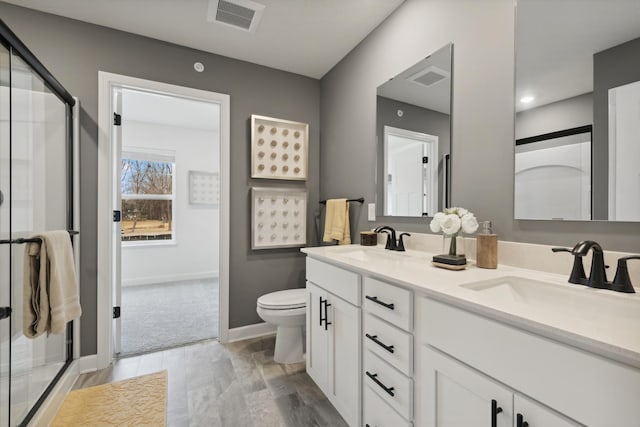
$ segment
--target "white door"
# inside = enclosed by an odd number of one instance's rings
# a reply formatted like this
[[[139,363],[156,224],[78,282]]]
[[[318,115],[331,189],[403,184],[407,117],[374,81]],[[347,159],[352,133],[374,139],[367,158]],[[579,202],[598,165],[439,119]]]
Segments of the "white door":
[[[428,425],[436,427],[458,427],[463,426],[486,427],[506,427],[512,425],[513,413],[512,415],[513,394],[506,388],[460,363],[424,345],[421,354],[423,371],[422,380],[422,388],[425,398],[422,410]]]
[[[513,425],[517,427],[576,427],[581,425],[545,407],[538,403],[516,393],[514,396],[514,416]]]
[[[397,216],[423,216],[432,215],[437,210],[438,192],[437,177],[438,137],[432,135],[384,126],[384,144],[385,214]]]
[[[307,347],[306,362],[308,375],[314,380],[321,390],[325,391],[329,389],[329,354],[328,350],[329,338],[328,326],[325,326],[325,304],[327,301],[327,293],[323,290],[310,282],[307,282],[306,290],[307,300],[306,335]]]
[[[121,188],[119,170],[120,172],[122,137],[122,91],[120,87],[113,87],[112,92],[113,120],[112,129],[112,146],[114,151],[112,154],[114,164],[112,169],[119,172],[114,175],[112,202],[114,209],[114,218],[112,230],[113,247],[113,253],[112,257],[113,261],[113,276],[114,282],[112,287],[113,291],[113,307],[114,305],[113,333],[114,353],[118,355],[121,351],[121,319],[120,315],[121,299],[121,234],[122,230],[121,213]]]
[[[349,425],[359,425],[360,391],[360,380],[361,376],[360,363],[360,356],[361,352],[360,343],[361,320],[360,309],[335,296],[329,294],[329,303],[328,318],[330,335],[329,356],[332,387],[331,392],[337,409]]]

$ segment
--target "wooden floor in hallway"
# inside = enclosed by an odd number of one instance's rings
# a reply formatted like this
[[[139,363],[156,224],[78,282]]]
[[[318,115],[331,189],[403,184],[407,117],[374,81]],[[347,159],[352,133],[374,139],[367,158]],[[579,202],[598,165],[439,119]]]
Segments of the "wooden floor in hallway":
[[[304,363],[284,365],[273,362],[274,336],[247,340],[223,345],[214,340],[148,354],[115,360],[112,366],[102,370],[81,375],[74,385],[74,389],[82,388],[117,381],[166,369],[168,373],[168,397],[167,414],[168,426],[213,427],[222,426],[245,427],[289,426],[294,427],[317,426],[346,426],[345,422],[307,374]]]

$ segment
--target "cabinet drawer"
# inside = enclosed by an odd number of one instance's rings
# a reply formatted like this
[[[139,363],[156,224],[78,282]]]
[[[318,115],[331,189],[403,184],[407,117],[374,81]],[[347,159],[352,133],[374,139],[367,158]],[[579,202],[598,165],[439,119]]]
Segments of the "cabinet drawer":
[[[413,415],[413,381],[409,378],[405,376],[370,351],[365,351],[365,369],[363,373],[363,382],[375,392],[386,402],[407,420],[411,420]],[[386,388],[390,392],[385,391]]]
[[[366,310],[391,323],[406,331],[412,331],[412,310],[413,306],[412,301],[412,292],[402,288],[371,278],[365,276],[364,281],[364,305]]]
[[[411,377],[413,370],[413,336],[406,332],[385,322],[370,314],[366,313],[364,317],[364,328],[363,339],[367,349],[376,354],[406,375]]]
[[[405,420],[369,387],[365,387],[364,393],[363,414],[365,427],[411,427],[412,423]]]
[[[356,306],[360,306],[361,295],[360,294],[360,276],[356,273],[307,257],[306,260],[306,279],[337,296]]]
[[[603,358],[599,356],[531,333],[435,300],[425,298],[420,302],[421,322],[424,326],[422,340],[470,366],[578,422],[590,426],[637,425],[640,418],[640,407],[637,400],[640,395],[640,370]]]

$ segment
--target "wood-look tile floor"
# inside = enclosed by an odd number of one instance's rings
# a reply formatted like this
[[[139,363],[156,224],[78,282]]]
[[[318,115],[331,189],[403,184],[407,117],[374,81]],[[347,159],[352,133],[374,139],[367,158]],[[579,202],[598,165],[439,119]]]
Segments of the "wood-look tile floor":
[[[121,380],[166,369],[168,373],[168,399],[167,412],[168,426],[202,426],[211,427],[222,426],[245,427],[289,426],[294,427],[317,426],[346,426],[345,422],[307,374],[304,363],[288,365],[277,364],[273,361],[274,337],[254,339],[223,345],[215,341],[207,341],[191,345],[133,357],[117,359],[111,367],[98,371],[81,375],[74,385],[74,389],[87,387]]]

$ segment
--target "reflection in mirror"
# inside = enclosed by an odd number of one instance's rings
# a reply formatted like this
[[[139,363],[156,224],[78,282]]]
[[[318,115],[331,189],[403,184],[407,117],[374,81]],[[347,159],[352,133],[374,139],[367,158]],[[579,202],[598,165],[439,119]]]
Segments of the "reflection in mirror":
[[[377,152],[376,195],[377,215],[414,217],[431,216],[448,205],[450,198],[449,182],[451,109],[452,46],[449,44],[377,87],[377,106],[376,131],[378,143]]]
[[[539,219],[640,221],[640,146],[637,142],[640,136],[640,4],[634,0],[554,0],[518,0],[516,26],[516,155],[514,213],[515,219]]]

